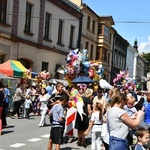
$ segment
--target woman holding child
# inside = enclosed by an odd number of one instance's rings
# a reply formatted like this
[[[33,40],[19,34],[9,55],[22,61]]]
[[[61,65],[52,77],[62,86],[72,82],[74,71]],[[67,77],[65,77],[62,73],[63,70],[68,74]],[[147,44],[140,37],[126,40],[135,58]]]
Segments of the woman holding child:
[[[126,98],[124,94],[120,93],[117,94],[117,95],[113,97],[111,103],[112,103],[112,107],[109,110],[107,115],[107,119],[108,129],[110,136],[109,146],[109,150],[127,150],[128,143],[127,140],[127,136],[129,132],[129,128],[134,128],[138,126],[142,116],[143,116],[144,112],[140,110],[136,113],[134,118],[131,118],[123,108],[126,102]]]

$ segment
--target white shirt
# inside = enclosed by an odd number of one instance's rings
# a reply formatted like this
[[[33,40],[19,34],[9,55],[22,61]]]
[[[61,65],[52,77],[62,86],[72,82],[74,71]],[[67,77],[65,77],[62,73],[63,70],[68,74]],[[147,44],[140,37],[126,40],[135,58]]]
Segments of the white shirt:
[[[30,104],[33,102],[29,99],[26,99],[25,102],[25,108],[30,108]]]
[[[102,120],[99,120],[99,113],[101,112],[97,111],[94,111],[96,112],[93,112],[91,117],[91,121],[94,121],[94,124],[92,128],[92,132],[101,132],[102,130]]]
[[[45,95],[42,96],[42,95],[39,96],[41,104],[41,109],[43,107],[47,107],[47,103],[49,98],[50,98],[50,95],[49,94],[45,94]]]

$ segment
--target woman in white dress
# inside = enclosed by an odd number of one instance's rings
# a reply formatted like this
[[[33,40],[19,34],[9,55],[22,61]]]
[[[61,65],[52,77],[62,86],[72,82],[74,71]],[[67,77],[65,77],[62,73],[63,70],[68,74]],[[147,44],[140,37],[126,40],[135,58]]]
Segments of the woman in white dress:
[[[41,117],[40,124],[39,122],[39,127],[41,127],[45,125],[46,123],[46,115],[48,110],[47,105],[48,101],[50,97],[49,93],[48,95],[45,88],[42,88],[41,91],[41,95],[39,96],[40,102]]]

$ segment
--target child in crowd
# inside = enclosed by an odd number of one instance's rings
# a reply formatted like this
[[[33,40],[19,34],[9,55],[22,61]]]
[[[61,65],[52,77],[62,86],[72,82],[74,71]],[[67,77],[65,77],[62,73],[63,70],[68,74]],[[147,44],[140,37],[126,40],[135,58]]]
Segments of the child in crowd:
[[[131,95],[127,96],[127,103],[124,107],[124,109],[130,117],[135,117],[133,116],[137,111],[135,107],[134,108],[135,101],[135,97]]]
[[[137,139],[138,141],[135,147],[135,150],[146,150],[146,148],[144,148],[144,145],[148,144],[148,142],[150,138],[149,139],[150,136],[149,131],[147,129],[143,128],[139,128],[136,132]]]
[[[29,118],[29,114],[31,105],[32,104],[31,97],[30,95],[27,95],[25,101],[25,117],[28,118]]]
[[[135,101],[135,97],[131,95],[128,95],[127,98],[127,103],[124,107],[124,109],[131,118],[134,118],[135,117],[135,113],[137,112],[136,108],[134,107]],[[128,141],[129,145],[132,145],[134,139],[136,138],[134,134],[134,129],[130,129],[128,136]]]
[[[89,132],[92,127],[92,141],[91,150],[100,150],[101,148],[101,139],[102,125],[103,121],[102,120],[103,116],[102,118],[103,112],[103,105],[100,103],[96,103],[96,105],[93,105],[94,111],[92,114],[91,119],[91,121],[88,128],[84,133],[84,135],[88,135]]]
[[[48,150],[52,150],[53,143],[54,144],[56,144],[56,150],[60,150],[60,145],[62,142],[64,128],[65,122],[64,110],[63,105],[64,107],[67,103],[69,99],[67,94],[63,93],[59,99],[58,103],[53,106],[49,113],[50,116],[51,114],[53,119],[52,122],[52,127],[50,133],[50,137],[48,145]]]

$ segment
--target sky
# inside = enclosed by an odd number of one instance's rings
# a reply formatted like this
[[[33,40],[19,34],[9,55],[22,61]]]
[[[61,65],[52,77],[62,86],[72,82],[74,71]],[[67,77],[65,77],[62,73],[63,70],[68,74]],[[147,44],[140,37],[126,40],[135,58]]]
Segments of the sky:
[[[119,0],[82,0],[82,3],[86,3],[95,13],[101,16],[112,16],[115,23],[115,25],[113,26],[117,32],[133,46],[134,44],[135,39],[137,39],[138,43],[138,47],[139,53],[145,52],[146,53],[150,53],[150,0],[143,0],[145,1],[139,0],[123,0],[125,1]]]

